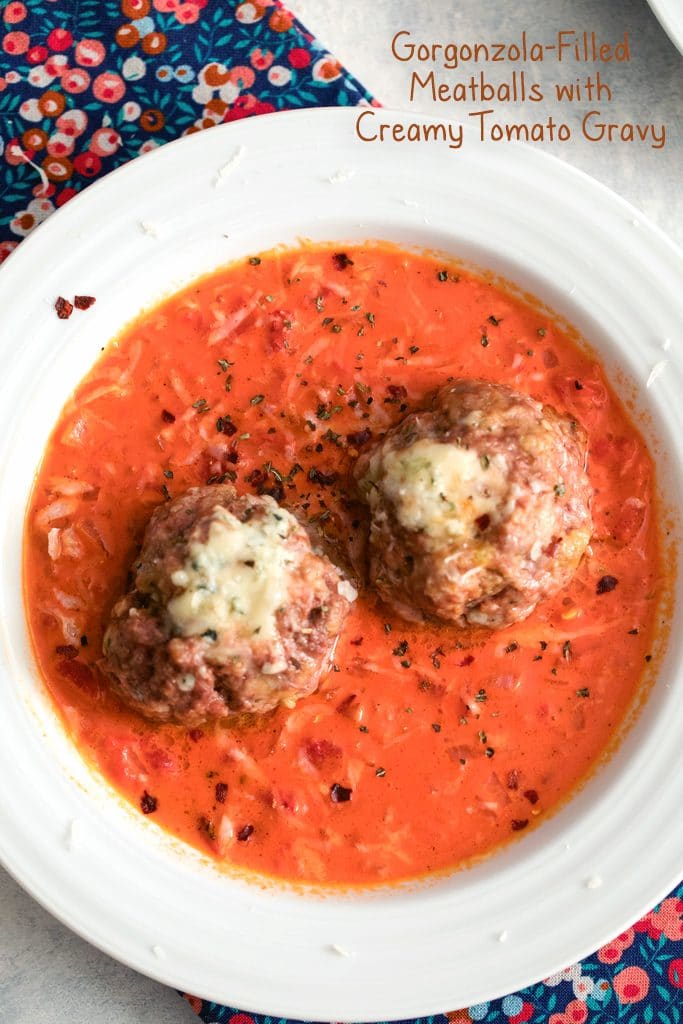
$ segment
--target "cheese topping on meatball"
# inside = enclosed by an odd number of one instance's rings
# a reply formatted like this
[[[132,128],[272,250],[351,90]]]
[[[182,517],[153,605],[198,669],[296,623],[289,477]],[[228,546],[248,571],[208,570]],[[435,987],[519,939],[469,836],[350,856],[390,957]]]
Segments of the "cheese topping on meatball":
[[[212,630],[218,632],[224,629],[227,622],[233,622],[238,632],[244,636],[258,635],[260,639],[271,638],[277,632],[276,613],[286,601],[290,572],[296,561],[291,549],[281,543],[300,526],[289,512],[279,508],[269,509],[263,517],[243,522],[222,506],[216,506],[206,541],[195,539],[190,542],[185,567],[173,573],[172,582],[184,590],[168,602],[168,613],[181,636],[200,635]]]
[[[379,499],[378,485],[391,502],[397,519],[406,530],[417,531],[437,541],[461,537],[470,537],[478,531],[477,520],[486,515],[493,525],[504,515],[508,494],[505,457],[480,455],[476,451],[421,438],[407,448],[378,452],[370,462],[369,478],[376,486],[367,491],[371,508]]]

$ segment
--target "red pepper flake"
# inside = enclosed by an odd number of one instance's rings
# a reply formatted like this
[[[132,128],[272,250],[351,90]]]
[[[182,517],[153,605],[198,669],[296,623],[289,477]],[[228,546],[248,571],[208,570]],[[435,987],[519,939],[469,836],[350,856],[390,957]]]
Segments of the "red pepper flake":
[[[483,514],[475,519],[475,524],[479,532],[483,532],[487,530],[490,525],[491,520],[489,514]]]
[[[533,806],[538,802],[539,798],[537,791],[532,789],[524,791],[524,796]]]
[[[332,257],[335,268],[341,271],[353,265],[353,260],[350,259],[347,254],[343,252],[334,253]]]
[[[55,649],[56,654],[64,658],[69,660],[77,658],[79,653],[78,649],[72,645],[58,645]]]
[[[254,826],[251,824],[246,824],[237,834],[237,839],[241,842],[247,842],[254,832]]]
[[[516,769],[512,769],[507,774],[507,781],[506,779],[507,788],[514,791],[518,789],[519,785],[519,778],[520,772]]]
[[[144,789],[140,802],[140,807],[145,815],[153,813],[157,810],[158,803],[157,798],[151,795]]]
[[[330,788],[330,797],[333,803],[338,803],[347,802],[351,799],[352,789],[341,785],[335,782]]]
[[[519,648],[519,644],[515,641],[511,641],[505,648],[505,653],[513,653]]]
[[[163,409],[161,413],[161,417],[163,421],[169,424],[175,422],[176,418],[174,414],[168,410]]]
[[[363,638],[364,637],[360,636],[348,642],[354,646],[361,646],[363,642]]]
[[[511,821],[511,827],[513,831],[520,831],[524,829],[528,826],[528,819],[516,819]]]
[[[596,593],[599,595],[613,591],[618,586],[618,581],[616,577],[609,575],[605,575],[597,582]]]
[[[67,300],[60,295],[55,302],[55,309],[59,318],[62,319],[68,319],[71,315],[73,311],[73,305]]]
[[[356,694],[353,693],[346,696],[339,704],[336,708],[337,712],[348,717],[352,717],[352,705],[356,702],[357,698]]]
[[[198,742],[204,735],[203,729],[198,728],[192,728],[188,734],[190,739],[194,742]]]
[[[76,295],[74,298],[74,304],[77,309],[81,310],[85,310],[91,307],[96,302],[96,298],[92,296],[82,295]]]
[[[228,791],[228,785],[223,782],[218,782],[215,787],[215,794],[216,800],[220,803],[225,803],[227,797]]]
[[[198,818],[198,827],[200,831],[205,833],[210,840],[215,840],[216,834],[215,826],[212,820],[203,815]]]
[[[472,664],[475,660],[473,655],[468,654],[458,663],[458,667],[466,667]]]

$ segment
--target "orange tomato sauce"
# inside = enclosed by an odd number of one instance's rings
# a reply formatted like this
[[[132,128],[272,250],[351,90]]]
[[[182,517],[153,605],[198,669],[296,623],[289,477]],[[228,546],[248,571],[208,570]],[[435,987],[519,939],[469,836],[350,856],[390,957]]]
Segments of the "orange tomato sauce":
[[[589,350],[577,344],[554,320],[495,281],[433,256],[375,243],[338,249],[323,244],[253,256],[209,275],[139,316],[106,350],[67,403],[50,438],[28,508],[25,539],[25,601],[37,663],[66,727],[81,752],[142,814],[223,863],[290,880],[353,884],[395,881],[455,867],[534,827],[577,787],[606,748],[643,684],[664,579],[653,502],[654,470],[646,446]],[[594,540],[570,586],[519,625],[492,634],[405,623],[362,589],[319,690],[291,710],[195,729],[149,723],[126,709],[109,691],[97,665],[109,609],[122,591],[152,508],[192,486],[230,478],[240,492],[271,491],[324,537],[329,550],[358,559],[363,511],[349,499],[348,474],[366,430],[376,438],[452,375],[503,381],[578,419],[590,437],[589,471],[594,489]],[[329,794],[334,783],[351,790],[350,800],[335,804]]]

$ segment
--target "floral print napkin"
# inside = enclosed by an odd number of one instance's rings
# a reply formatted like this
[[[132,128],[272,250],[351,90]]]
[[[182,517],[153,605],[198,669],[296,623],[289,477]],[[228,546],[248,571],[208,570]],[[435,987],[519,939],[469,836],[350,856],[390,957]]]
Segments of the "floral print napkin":
[[[221,123],[277,110],[311,106],[353,105],[374,102],[368,91],[276,0],[0,0],[0,263],[43,220],[97,178],[125,162],[171,140]],[[608,1024],[680,1024],[683,1005],[683,884],[662,904],[587,960],[506,998],[424,1019],[419,1024],[468,1024],[475,1022],[507,1024]],[[289,1024],[285,1020],[251,1014],[184,995],[206,1024]]]

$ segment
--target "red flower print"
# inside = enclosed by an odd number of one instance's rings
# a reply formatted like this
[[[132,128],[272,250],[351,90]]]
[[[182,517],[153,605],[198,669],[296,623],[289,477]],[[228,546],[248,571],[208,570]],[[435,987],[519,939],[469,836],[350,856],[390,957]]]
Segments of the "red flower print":
[[[236,66],[229,71],[229,80],[241,89],[247,89],[251,87],[255,80],[255,74],[251,67],[244,66]]]
[[[99,128],[94,133],[90,142],[90,151],[100,157],[104,158],[112,155],[117,151],[121,144],[121,137],[116,131],[110,128]]]
[[[176,19],[182,24],[191,24],[197,22],[199,18],[200,9],[197,3],[189,2],[179,3],[175,11]]]
[[[273,62],[274,56],[272,52],[266,51],[257,48],[252,51],[250,58],[250,61],[253,67],[258,70],[267,70]]]
[[[74,169],[80,174],[87,178],[95,177],[99,172],[101,168],[101,159],[94,153],[88,152],[84,152],[75,157],[73,163]]]
[[[33,65],[38,65],[44,62],[49,57],[49,52],[45,46],[38,45],[30,48],[27,53],[27,62]]]
[[[572,1024],[584,1024],[588,1014],[586,1003],[582,1000],[574,999],[567,1006],[565,1010],[564,1019]]]
[[[524,1002],[521,1011],[517,1014],[509,1019],[509,1024],[526,1024],[530,1019],[533,1016],[534,1010],[533,1004],[529,1002]]]
[[[18,243],[11,241],[0,242],[0,264],[2,264],[16,247]]]
[[[68,71],[62,76],[61,83],[67,93],[76,94],[84,92],[90,84],[90,74],[83,68],[75,68]]]
[[[231,1016],[229,1020],[229,1024],[254,1024],[254,1018],[244,1013],[236,1013]]]
[[[3,48],[6,53],[12,55],[19,55],[25,53],[28,49],[30,45],[30,38],[28,34],[22,31],[14,31],[7,34],[3,39]]]
[[[671,985],[677,988],[683,988],[683,959],[677,958],[670,962],[668,970],[668,979]]]
[[[293,48],[290,52],[288,57],[290,65],[296,69],[302,69],[308,66],[311,61],[311,56],[309,52],[302,48]]]
[[[5,8],[3,12],[3,18],[6,23],[11,24],[17,24],[26,18],[27,14],[27,10],[25,4],[20,2],[10,2]]]
[[[675,898],[669,898],[664,900],[658,910],[648,915],[650,924],[659,935],[664,934],[670,941],[679,941],[683,939],[683,900]]]
[[[100,65],[106,56],[106,51],[104,46],[99,40],[89,39],[83,39],[77,43],[75,50],[75,57],[78,64],[87,67],[94,67]]]
[[[61,28],[54,28],[49,34],[47,38],[47,45],[52,51],[62,52],[70,48],[73,43],[73,36],[68,30]]]
[[[75,188],[65,188],[55,197],[55,203],[58,208],[64,205],[78,193]]]
[[[650,986],[650,980],[648,975],[642,968],[635,966],[629,966],[615,976],[613,986],[618,999],[623,1004],[639,1002],[647,996]]]
[[[118,74],[110,72],[106,72],[97,76],[93,83],[93,93],[98,100],[108,103],[114,103],[119,101],[125,93],[126,87],[124,81]]]
[[[609,964],[616,964],[621,958],[623,950],[615,941],[600,948],[597,954],[598,958],[602,963]]]

